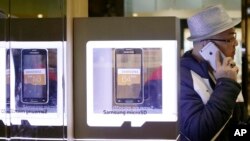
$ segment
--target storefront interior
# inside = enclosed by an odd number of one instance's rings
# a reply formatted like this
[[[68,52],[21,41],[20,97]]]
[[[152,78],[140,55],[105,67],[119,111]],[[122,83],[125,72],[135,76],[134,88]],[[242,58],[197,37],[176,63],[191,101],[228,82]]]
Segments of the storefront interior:
[[[81,95],[82,91],[88,92],[88,78],[87,71],[89,73],[87,60],[93,56],[88,57],[88,50],[83,50],[82,45],[87,43],[90,40],[96,41],[117,40],[121,41],[132,40],[175,40],[169,43],[179,49],[172,51],[180,56],[189,49],[192,49],[192,43],[186,39],[190,35],[187,25],[186,19],[200,9],[207,6],[217,4],[222,4],[232,18],[239,18],[242,20],[240,24],[236,26],[238,45],[236,49],[235,62],[239,66],[238,81],[242,87],[242,92],[247,113],[250,115],[250,28],[250,0],[146,0],[27,0],[0,0],[0,95],[0,135],[0,140],[71,140],[76,139],[81,140],[94,139],[132,139],[176,140],[178,133],[178,118],[170,116],[165,120],[160,116],[155,118],[168,123],[164,124],[151,122],[143,129],[139,129],[139,124],[128,123],[125,118],[122,129],[117,128],[115,123],[109,128],[104,128],[105,124],[101,124],[92,120],[87,124],[88,118],[99,118],[95,114],[89,117],[87,105],[89,97]],[[25,79],[31,74],[21,74],[22,71],[38,64],[39,60],[41,64],[47,66],[45,72],[38,67],[36,68],[47,77],[36,83],[37,78],[33,79]],[[42,83],[47,83],[42,89],[46,92],[45,96],[41,97],[30,94],[25,95],[25,87],[29,87],[27,83],[39,85]],[[152,54],[148,53],[148,57],[157,60],[148,65],[158,65],[157,57],[165,57],[159,55],[159,48],[161,48],[161,42],[155,42],[159,47],[154,47],[145,44],[146,48],[156,48]],[[151,129],[156,129],[161,128],[169,133],[159,132],[155,132],[151,135]],[[29,54],[31,50],[35,50],[39,51],[39,57],[35,57]],[[109,57],[106,55],[98,60],[104,61]],[[113,51],[107,50],[108,55],[114,55]],[[129,129],[128,135],[121,134]],[[176,107],[168,109],[166,111],[176,110]],[[96,101],[95,97],[91,97],[90,101]],[[93,48],[98,48],[95,43],[93,43]],[[160,111],[159,109],[152,112],[154,114]],[[175,97],[168,97],[172,100],[176,100]],[[107,48],[106,42],[101,42]],[[131,129],[130,125],[137,127]],[[127,118],[132,121],[137,119]],[[111,118],[107,116],[103,119]],[[117,133],[113,136],[112,132]],[[89,103],[96,106],[97,104]],[[122,44],[126,42],[118,42]]]

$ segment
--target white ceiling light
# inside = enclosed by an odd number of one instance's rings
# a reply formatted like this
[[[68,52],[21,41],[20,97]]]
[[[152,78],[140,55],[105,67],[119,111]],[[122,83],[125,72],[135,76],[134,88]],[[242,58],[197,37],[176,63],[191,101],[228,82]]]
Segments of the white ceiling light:
[[[43,18],[43,14],[37,14],[37,18]]]

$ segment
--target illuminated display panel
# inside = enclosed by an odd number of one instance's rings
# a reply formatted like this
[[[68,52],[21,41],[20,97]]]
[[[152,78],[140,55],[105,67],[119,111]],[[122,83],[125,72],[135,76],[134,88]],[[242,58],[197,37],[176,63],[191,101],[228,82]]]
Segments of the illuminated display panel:
[[[87,90],[87,97],[86,101],[87,111],[87,124],[91,127],[120,127],[126,121],[131,122],[131,127],[140,127],[147,122],[177,122],[177,108],[178,78],[178,54],[177,41],[173,40],[151,40],[143,41],[137,40],[139,41],[91,41],[87,42],[86,57],[87,80],[86,84]],[[146,86],[149,81],[155,84],[160,90],[156,90],[155,97],[152,96],[153,91],[147,92]],[[159,70],[160,74],[155,76],[152,69]],[[123,53],[117,53],[116,50],[123,50]],[[146,101],[151,97],[151,102]],[[142,50],[137,52],[134,50]],[[156,56],[155,59],[151,57]]]
[[[21,120],[27,120],[31,125],[44,126],[60,126],[65,125],[64,121],[64,98],[63,85],[62,87],[63,79],[63,42],[59,41],[52,41],[50,42],[42,41],[40,42],[10,42],[11,49],[10,50],[10,107],[10,111],[5,114],[9,114],[10,122],[14,125],[21,125]],[[24,51],[31,51],[36,49],[36,52],[31,52],[35,54],[25,54]],[[36,54],[38,50],[44,53]]]

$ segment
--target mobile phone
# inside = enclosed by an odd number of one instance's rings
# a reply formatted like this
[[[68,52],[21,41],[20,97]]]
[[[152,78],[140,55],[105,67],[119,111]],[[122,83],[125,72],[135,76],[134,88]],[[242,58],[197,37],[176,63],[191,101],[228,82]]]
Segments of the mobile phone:
[[[49,97],[49,87],[48,82],[49,84],[48,77],[48,53],[47,49],[22,49],[21,54],[21,67],[22,73],[21,77],[22,82],[21,101],[22,103],[27,104],[44,104],[48,103]]]
[[[207,45],[202,48],[199,52],[202,57],[207,61],[208,61],[211,66],[213,69],[214,70],[216,71],[217,70],[216,59],[216,52],[219,51],[220,53],[220,57],[221,55],[220,60],[222,61],[225,56],[224,55],[218,48],[214,43],[210,42]]]
[[[124,48],[122,49],[115,49],[115,99],[115,103],[118,104],[138,104],[143,103],[144,99],[143,86],[143,50],[140,48]]]

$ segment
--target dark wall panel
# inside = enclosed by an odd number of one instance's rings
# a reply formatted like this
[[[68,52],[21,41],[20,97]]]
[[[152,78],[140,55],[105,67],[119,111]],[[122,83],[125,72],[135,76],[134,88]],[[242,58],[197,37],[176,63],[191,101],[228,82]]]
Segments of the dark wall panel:
[[[40,19],[36,18],[36,19],[29,18],[25,19],[19,19],[21,18],[17,19],[11,19],[10,22],[10,40],[13,41],[61,41],[65,40],[66,34],[67,33],[63,33],[66,31],[65,25],[65,21],[64,18],[46,18]]]

